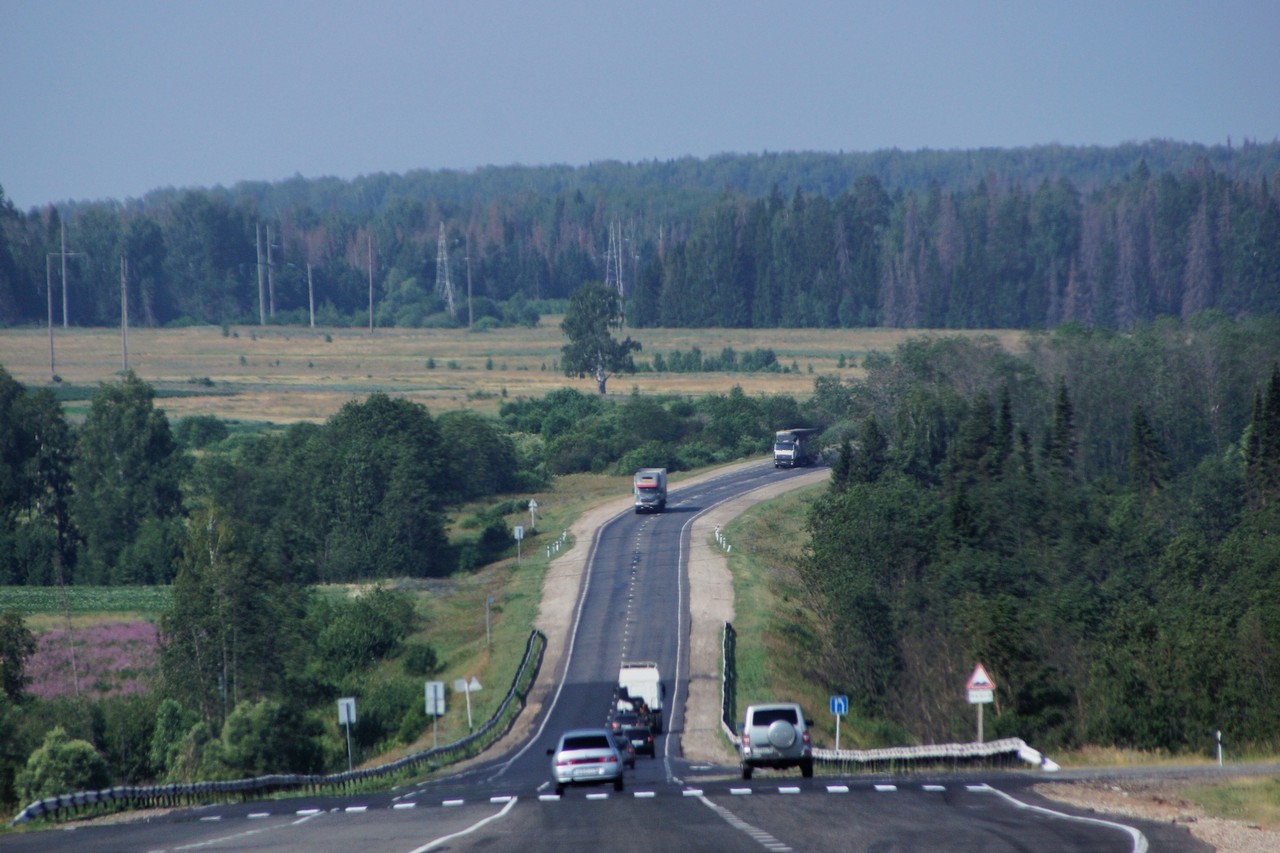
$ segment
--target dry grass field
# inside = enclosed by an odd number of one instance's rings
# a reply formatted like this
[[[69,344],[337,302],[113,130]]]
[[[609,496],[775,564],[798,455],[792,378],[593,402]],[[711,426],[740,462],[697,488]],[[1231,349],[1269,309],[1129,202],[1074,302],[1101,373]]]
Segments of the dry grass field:
[[[565,378],[557,369],[563,339],[559,316],[548,316],[534,329],[456,330],[368,329],[244,326],[130,330],[128,366],[160,393],[158,403],[172,419],[205,413],[231,420],[280,424],[325,420],[347,402],[380,392],[421,402],[434,413],[460,408],[495,413],[503,399],[537,398],[564,386],[594,393],[593,380]],[[812,393],[814,376],[825,373],[855,378],[868,351],[889,351],[908,338],[940,333],[891,329],[828,330],[796,329],[644,329],[623,331],[644,344],[637,362],[649,362],[655,353],[688,352],[696,345],[706,355],[716,355],[729,346],[741,356],[757,348],[772,348],[781,364],[795,371],[784,373],[639,373],[614,377],[608,384],[609,395],[722,393],[739,384],[747,394],[786,393],[802,398]],[[124,362],[118,330],[54,328],[54,371],[63,385],[89,389],[118,378]],[[28,388],[51,384],[49,337],[45,328],[0,329],[0,365]],[[1018,347],[1021,332],[962,332],[995,335],[1008,347]]]

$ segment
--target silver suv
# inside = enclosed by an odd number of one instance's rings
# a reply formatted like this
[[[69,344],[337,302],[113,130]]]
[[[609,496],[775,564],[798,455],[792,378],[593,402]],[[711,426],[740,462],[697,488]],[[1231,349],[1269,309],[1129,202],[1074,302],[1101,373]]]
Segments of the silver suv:
[[[750,779],[755,767],[783,768],[799,767],[804,778],[813,777],[813,757],[808,724],[800,706],[794,703],[748,705],[740,738],[739,747],[742,779]]]

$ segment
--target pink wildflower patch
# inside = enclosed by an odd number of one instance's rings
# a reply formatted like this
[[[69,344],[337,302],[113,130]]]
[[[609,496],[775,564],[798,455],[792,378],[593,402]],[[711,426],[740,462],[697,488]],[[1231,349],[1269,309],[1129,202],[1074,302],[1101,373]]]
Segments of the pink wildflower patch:
[[[27,662],[28,693],[46,699],[78,695],[86,696],[99,699],[148,692],[150,679],[158,663],[158,633],[155,625],[142,621],[106,622],[82,628],[48,630],[38,635],[38,649]]]

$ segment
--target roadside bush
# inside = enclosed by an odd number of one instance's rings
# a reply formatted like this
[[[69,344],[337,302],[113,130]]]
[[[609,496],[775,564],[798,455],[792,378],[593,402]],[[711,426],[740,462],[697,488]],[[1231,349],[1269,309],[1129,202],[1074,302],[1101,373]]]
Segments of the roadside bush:
[[[360,671],[394,652],[401,641],[414,627],[416,620],[412,599],[406,594],[379,587],[368,592],[351,602],[327,605],[331,610],[327,622],[317,636],[316,645],[320,656],[347,673]]]
[[[424,643],[410,643],[405,646],[403,658],[403,666],[407,675],[420,677],[430,675],[437,671],[439,667],[439,662],[435,649]]]
[[[676,446],[656,441],[649,441],[624,454],[615,466],[615,473],[622,475],[629,475],[639,468],[652,467],[664,467],[671,471],[683,470]]]
[[[86,790],[99,790],[110,785],[106,762],[88,741],[72,739],[62,727],[56,727],[47,733],[41,746],[31,754],[25,768],[17,775],[16,788],[21,802],[28,803],[65,793]]]
[[[323,726],[294,706],[273,700],[262,700],[257,702],[241,702],[229,715],[222,731],[222,761],[235,776],[257,776],[273,773],[309,773],[322,771],[322,753],[316,740],[323,735]]]
[[[356,725],[352,727],[352,741],[363,749],[376,748],[390,738],[399,736],[407,709],[423,707],[422,684],[405,679],[387,681],[380,681],[368,686],[358,706]]]

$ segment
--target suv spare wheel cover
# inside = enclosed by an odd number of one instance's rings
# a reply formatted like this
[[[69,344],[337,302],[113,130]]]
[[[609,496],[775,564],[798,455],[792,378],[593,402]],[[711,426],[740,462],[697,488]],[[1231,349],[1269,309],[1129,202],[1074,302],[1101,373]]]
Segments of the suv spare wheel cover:
[[[784,720],[776,720],[769,725],[767,737],[770,744],[777,748],[790,748],[796,741],[796,730],[792,724]]]

